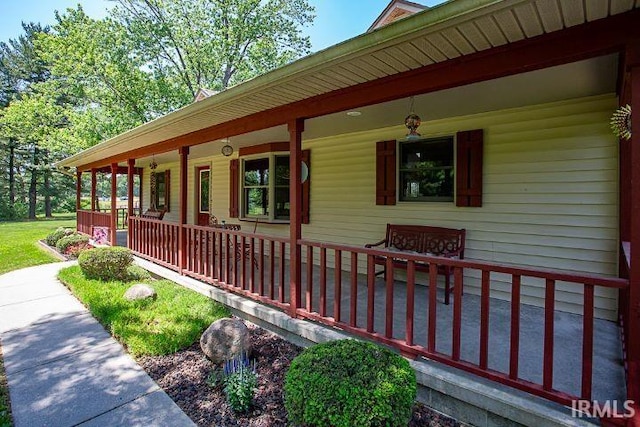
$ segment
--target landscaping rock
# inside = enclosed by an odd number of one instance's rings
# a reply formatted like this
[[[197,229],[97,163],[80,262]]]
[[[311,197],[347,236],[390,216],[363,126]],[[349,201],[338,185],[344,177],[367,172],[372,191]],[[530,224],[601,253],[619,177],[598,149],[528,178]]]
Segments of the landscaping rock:
[[[135,284],[128,289],[124,294],[124,298],[131,301],[136,300],[141,300],[150,298],[154,300],[157,298],[157,294],[155,290],[151,287],[145,284]]]
[[[235,357],[240,355],[244,352],[251,353],[252,347],[249,330],[242,320],[231,318],[223,318],[212,323],[204,332],[201,337],[200,342],[201,349],[205,354],[213,363],[220,364]]]

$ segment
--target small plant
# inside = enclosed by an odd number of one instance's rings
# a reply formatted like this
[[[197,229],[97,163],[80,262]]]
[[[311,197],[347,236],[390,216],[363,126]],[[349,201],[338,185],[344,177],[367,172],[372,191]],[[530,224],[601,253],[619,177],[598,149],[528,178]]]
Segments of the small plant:
[[[127,266],[127,281],[147,281],[153,278],[148,271],[141,267],[137,265],[131,265]]]
[[[226,362],[221,370],[217,368],[212,369],[207,379],[207,384],[214,388],[222,386],[228,403],[234,412],[241,413],[248,411],[251,406],[257,386],[257,375],[255,371],[255,361],[251,362],[247,354],[244,353]]]
[[[417,389],[415,373],[407,361],[400,356],[375,344],[352,340],[336,340],[308,348],[292,361],[285,378],[285,406],[289,419],[293,424],[311,427],[406,426],[410,419]]]
[[[75,246],[81,244],[88,244],[89,240],[88,236],[78,233],[74,233],[63,237],[58,240],[56,244],[56,247],[59,252],[66,254],[70,247]]]
[[[129,276],[129,268],[133,261],[133,255],[129,249],[120,247],[101,247],[92,250],[82,252],[78,258],[78,263],[84,274],[88,278],[106,281],[115,280],[127,280]]]
[[[206,378],[206,382],[210,387],[215,389],[223,386],[225,382],[224,374],[222,370],[216,366],[214,366]]]
[[[45,239],[46,243],[51,247],[55,247],[59,240],[64,237],[75,233],[74,229],[63,227],[59,227],[48,235]]]

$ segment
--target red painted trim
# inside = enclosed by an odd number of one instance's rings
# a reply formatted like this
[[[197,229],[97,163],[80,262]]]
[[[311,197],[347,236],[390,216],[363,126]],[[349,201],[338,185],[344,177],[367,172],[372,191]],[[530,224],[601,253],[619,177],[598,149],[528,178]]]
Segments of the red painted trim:
[[[416,69],[320,95],[209,127],[81,166],[82,171],[117,161],[123,161],[130,157],[138,158],[174,150],[182,146],[200,144],[223,138],[247,133],[287,123],[300,117],[311,118],[374,104],[465,85],[568,63],[620,51],[626,42],[640,37],[640,10],[636,10],[546,34]]]
[[[489,327],[490,293],[490,271],[484,270],[482,271],[481,292],[481,307],[480,330],[480,346],[479,365],[481,369],[488,369]]]
[[[582,378],[581,399],[591,400],[592,390],[593,356],[594,313],[594,285],[585,285],[584,292],[583,315],[583,327],[582,350]]]
[[[76,176],[76,211],[79,211],[81,208],[82,182],[82,171],[78,170],[77,169]]]
[[[127,185],[127,218],[130,218],[134,216],[134,189],[135,159],[128,159]],[[127,233],[127,247],[131,249],[131,238],[130,233]],[[142,212],[142,210],[139,211]]]
[[[458,132],[456,136],[456,206],[473,207],[482,207],[483,165],[483,129]]]
[[[510,360],[509,377],[513,380],[518,380],[519,362],[520,325],[520,312],[521,280],[521,276],[513,274],[512,279],[511,304],[510,347]]]
[[[272,142],[263,144],[246,147],[239,148],[239,156],[245,156],[265,153],[278,152],[289,152],[289,142]]]
[[[239,159],[231,159],[229,162],[229,179],[230,183],[229,188],[229,218],[239,218],[239,211],[240,173],[240,163]]]
[[[111,167],[111,205],[110,232],[110,245],[115,246],[117,242],[117,185],[118,165],[114,163]]]
[[[297,309],[300,307],[301,299],[301,247],[298,241],[301,237],[302,229],[302,196],[301,173],[301,160],[302,132],[304,132],[304,120],[297,118],[288,123],[288,130],[290,135],[289,146],[289,150],[290,184],[289,188],[290,194],[290,237],[290,304],[291,316],[295,317]]]
[[[376,142],[376,205],[396,205],[396,166],[397,162],[396,157],[397,145],[396,140]]]
[[[629,142],[629,156],[627,160],[629,164],[629,195],[630,203],[629,228],[630,262],[628,300],[625,302],[627,306],[626,332],[628,373],[627,378],[627,384],[628,398],[640,402],[640,342],[637,338],[640,334],[640,215],[635,214],[640,211],[640,114],[636,114],[640,111],[640,43],[636,43],[627,47],[626,58],[631,97],[630,102],[633,113],[631,117],[632,123],[632,136]]]
[[[544,359],[543,364],[543,388],[546,390],[552,390],[553,386],[554,340],[554,325],[555,303],[555,281],[547,279],[545,286],[545,298],[544,343],[544,348],[543,355]]]
[[[91,171],[91,211],[96,211],[96,205],[97,185],[97,172],[94,168]]]
[[[180,228],[178,241],[179,266],[181,273],[186,266],[187,260],[187,250],[186,245],[187,241],[186,236],[186,231],[184,226],[187,222],[187,198],[188,190],[187,186],[188,178],[188,162],[189,147],[181,147],[179,151],[180,161],[180,183],[179,220]]]

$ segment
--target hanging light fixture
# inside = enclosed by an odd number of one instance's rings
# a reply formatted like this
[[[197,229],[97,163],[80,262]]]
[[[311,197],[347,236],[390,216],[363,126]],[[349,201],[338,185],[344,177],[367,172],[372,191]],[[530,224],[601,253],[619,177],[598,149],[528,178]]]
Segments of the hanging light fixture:
[[[409,113],[406,117],[404,122],[406,127],[409,131],[406,135],[406,139],[415,139],[420,138],[421,134],[417,132],[417,128],[421,125],[421,119],[414,111],[414,99],[413,95],[410,99],[410,104]]]
[[[233,148],[230,144],[230,138],[226,138],[221,141],[226,144],[221,148],[221,154],[227,157],[230,156],[233,152]]]

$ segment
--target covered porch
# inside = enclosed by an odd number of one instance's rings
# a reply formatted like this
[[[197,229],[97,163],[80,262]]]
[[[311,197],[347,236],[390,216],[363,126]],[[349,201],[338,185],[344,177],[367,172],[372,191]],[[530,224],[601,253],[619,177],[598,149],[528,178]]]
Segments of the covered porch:
[[[91,149],[69,161],[81,173],[104,167],[125,168],[129,177],[149,164],[161,164],[174,191],[163,221],[136,216],[130,203],[126,243],[138,256],[208,284],[279,309],[292,318],[307,319],[394,347],[408,357],[428,359],[570,406],[578,399],[593,401],[640,401],[638,367],[640,343],[628,337],[638,336],[640,268],[640,220],[630,214],[640,210],[640,131],[627,141],[613,139],[608,123],[612,110],[628,103],[640,112],[640,54],[635,6],[589,20],[584,17],[603,12],[591,3],[581,22],[569,8],[540,14],[538,1],[488,3],[461,13],[458,2],[441,6],[442,15],[425,13],[366,35],[190,106],[104,143],[103,151]],[[375,146],[393,151],[407,142],[400,122],[412,107],[423,117],[423,139],[446,139],[452,148],[451,170],[465,178],[446,201],[402,200],[403,194],[420,193],[403,173],[403,154],[388,160]],[[391,222],[466,228],[469,241],[465,260],[366,248],[364,244],[379,238],[385,223]],[[267,205],[278,189],[264,189],[261,214],[251,210],[245,172],[252,161],[288,156],[286,201],[281,206]],[[480,171],[462,168],[463,141],[470,131],[485,137],[465,164],[480,164]],[[451,305],[444,305],[438,265],[451,268],[454,291]],[[205,226],[211,217],[243,225],[241,231]],[[310,195],[303,185],[303,151],[310,151]],[[100,225],[95,214],[78,213],[78,229]],[[375,257],[387,259],[387,279],[375,275]],[[514,21],[538,25],[545,30],[526,28],[512,33]],[[111,241],[123,245],[126,239],[111,226]],[[406,271],[392,267],[398,258],[407,264]],[[555,28],[550,19],[576,24]],[[501,28],[492,34],[486,20]],[[428,273],[416,271],[416,265],[427,266]],[[145,188],[148,201],[153,190]]]

